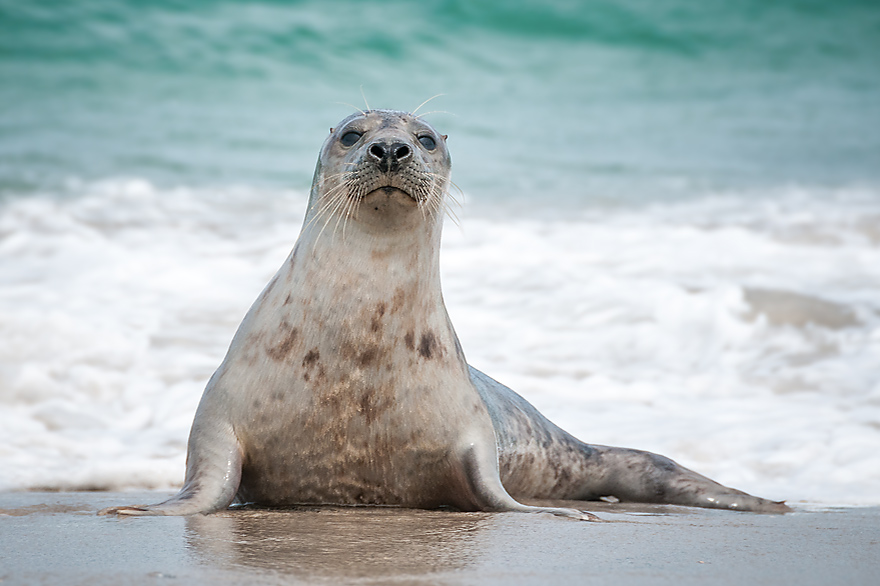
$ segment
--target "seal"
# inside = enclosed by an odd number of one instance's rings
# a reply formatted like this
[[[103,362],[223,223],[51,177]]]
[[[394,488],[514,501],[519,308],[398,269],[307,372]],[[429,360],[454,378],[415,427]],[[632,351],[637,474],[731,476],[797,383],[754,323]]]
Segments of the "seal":
[[[782,513],[786,506],[723,486],[662,456],[642,451],[585,444],[553,424],[515,392],[468,365],[442,299],[439,266],[440,237],[451,164],[445,137],[414,114],[384,110],[371,110],[347,117],[332,131],[320,151],[303,228],[292,252],[246,314],[221,365],[209,381],[196,412],[189,439],[185,482],[178,495],[155,505],[111,507],[98,514],[143,515],[189,515],[222,510],[234,502],[276,506],[299,504],[388,505],[418,508],[452,507],[460,510],[540,512],[593,521],[594,515],[574,509],[523,505],[516,498],[586,500],[613,497],[619,500]]]

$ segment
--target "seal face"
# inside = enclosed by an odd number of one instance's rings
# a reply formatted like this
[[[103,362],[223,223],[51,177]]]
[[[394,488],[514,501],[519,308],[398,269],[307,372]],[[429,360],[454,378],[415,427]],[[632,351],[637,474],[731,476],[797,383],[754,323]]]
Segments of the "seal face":
[[[328,160],[341,161],[346,171],[340,178],[346,189],[339,189],[339,198],[346,197],[353,201],[360,201],[368,194],[379,189],[398,189],[420,204],[428,202],[438,206],[442,200],[448,179],[451,162],[444,140],[440,139],[435,130],[420,119],[400,113],[383,113],[371,112],[366,115],[351,117],[342,123],[327,142],[323,154]]]
[[[777,512],[787,507],[725,487],[660,456],[642,451],[584,444],[553,424],[516,393],[468,365],[445,308],[439,279],[439,244],[451,163],[445,137],[413,114],[374,109],[345,118],[329,135],[320,153],[303,228],[293,251],[245,316],[220,367],[209,381],[195,416],[189,440],[186,479],[178,496],[150,506],[114,507],[100,512],[134,515],[186,515],[216,511],[237,502],[280,506],[305,503],[393,505],[424,508],[450,506],[463,510],[543,512],[590,521],[596,517],[574,509],[525,506],[513,498],[589,500],[612,496],[620,500]]]

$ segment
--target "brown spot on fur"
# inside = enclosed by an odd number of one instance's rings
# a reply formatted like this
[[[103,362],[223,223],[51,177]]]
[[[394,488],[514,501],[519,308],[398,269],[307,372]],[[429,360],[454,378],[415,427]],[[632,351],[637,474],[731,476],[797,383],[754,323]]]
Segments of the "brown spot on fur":
[[[404,341],[406,346],[409,350],[415,350],[414,339],[414,334],[412,331],[408,331],[404,337]]]
[[[267,348],[267,352],[271,358],[277,361],[284,361],[294,348],[298,335],[298,330],[295,328],[291,328],[285,335],[279,344],[273,347]],[[282,325],[282,330],[287,327],[286,323]]]
[[[340,416],[344,411],[346,401],[339,389],[335,389],[322,397],[321,402],[322,406],[330,409],[336,417]]]
[[[381,320],[384,315],[386,311],[386,303],[380,303],[376,306],[376,310],[371,320],[371,330],[374,332],[378,332],[381,327]]]
[[[347,340],[343,340],[339,345],[337,349],[340,357],[345,360],[349,361],[355,358],[358,354],[357,348],[351,342]]]
[[[393,309],[397,309],[402,308],[405,303],[406,299],[406,291],[402,288],[397,288],[393,297],[392,301],[392,305]]]
[[[382,405],[381,398],[374,388],[367,387],[364,391],[360,398],[358,405],[358,411],[365,416],[367,424],[371,424],[385,411],[385,407]]]
[[[291,303],[292,299],[292,295],[290,294],[289,293],[286,297],[284,303],[283,301],[283,305],[288,305]]]
[[[431,359],[437,351],[438,347],[434,333],[429,331],[421,335],[418,351],[421,356],[427,359]]]
[[[303,359],[302,364],[303,368],[309,368],[320,358],[320,354],[317,348],[314,348],[308,352]]]
[[[554,487],[551,490],[551,494],[563,491],[571,484],[572,477],[571,471],[566,467],[559,466],[555,468],[556,475]]]
[[[379,354],[379,349],[375,346],[370,346],[363,352],[358,356],[358,364],[362,367],[364,367],[375,361]]]

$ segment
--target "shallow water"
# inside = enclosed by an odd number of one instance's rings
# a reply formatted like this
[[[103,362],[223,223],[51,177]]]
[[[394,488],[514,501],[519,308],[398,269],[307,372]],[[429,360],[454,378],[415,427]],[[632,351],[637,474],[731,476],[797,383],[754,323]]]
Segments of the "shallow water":
[[[5,583],[18,584],[71,582],[99,584],[187,584],[200,583],[280,585],[292,583],[325,584],[608,584],[735,584],[767,582],[825,585],[830,583],[871,584],[879,568],[880,508],[855,507],[799,511],[782,516],[652,505],[633,507],[592,503],[605,522],[585,523],[540,514],[425,511],[378,507],[305,507],[292,510],[231,510],[207,516],[126,519],[93,515],[96,508],[128,501],[154,501],[164,496],[153,493],[21,493],[0,495],[0,536],[5,548],[0,563]]]
[[[373,106],[411,109],[438,92],[447,94],[423,106],[433,124],[450,136],[462,226],[447,225],[441,259],[446,302],[470,362],[520,392],[556,421],[586,441],[656,450],[719,480],[768,497],[836,503],[880,503],[880,134],[880,81],[873,59],[880,52],[879,15],[871,3],[744,3],[698,8],[686,2],[512,2],[364,3],[132,3],[89,0],[74,4],[0,2],[0,437],[0,488],[165,488],[181,481],[186,437],[198,399],[244,313],[292,247],[301,223],[316,153],[329,128],[365,99]]]

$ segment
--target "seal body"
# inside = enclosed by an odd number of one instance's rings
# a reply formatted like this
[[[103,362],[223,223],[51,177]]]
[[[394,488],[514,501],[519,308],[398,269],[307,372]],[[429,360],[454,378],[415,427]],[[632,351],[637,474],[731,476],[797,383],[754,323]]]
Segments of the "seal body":
[[[544,512],[581,519],[595,518],[578,510],[521,505],[514,497],[583,500],[612,496],[624,500],[763,511],[784,511],[786,506],[725,487],[660,456],[641,451],[584,444],[554,425],[516,393],[468,365],[444,306],[439,277],[440,234],[451,163],[444,137],[416,116],[401,112],[374,110],[351,116],[332,129],[319,157],[304,225],[295,248],[245,316],[220,367],[209,381],[195,416],[189,441],[186,480],[179,494],[158,505],[107,508],[101,513],[179,515],[213,512],[237,502],[276,506],[307,503],[393,505],[424,508],[448,506],[463,510]]]

